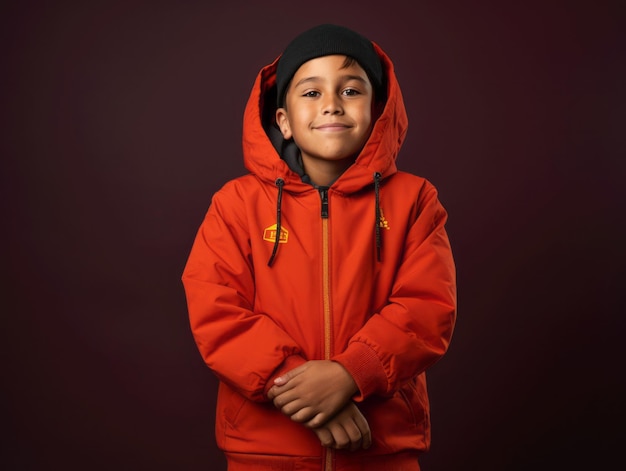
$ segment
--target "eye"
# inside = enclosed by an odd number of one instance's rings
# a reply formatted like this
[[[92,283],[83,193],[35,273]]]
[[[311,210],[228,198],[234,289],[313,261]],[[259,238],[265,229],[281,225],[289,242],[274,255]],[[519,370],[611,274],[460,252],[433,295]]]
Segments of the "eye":
[[[360,94],[361,93],[357,90],[353,88],[347,88],[342,91],[342,94],[346,96],[355,96]]]
[[[305,92],[302,96],[305,97],[315,97],[319,96],[319,92],[313,90]]]

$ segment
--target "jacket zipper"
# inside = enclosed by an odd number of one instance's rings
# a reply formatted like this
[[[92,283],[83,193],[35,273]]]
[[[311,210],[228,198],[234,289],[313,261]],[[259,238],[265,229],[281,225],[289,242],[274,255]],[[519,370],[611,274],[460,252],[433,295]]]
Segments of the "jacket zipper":
[[[330,298],[329,250],[329,235],[328,220],[329,216],[328,205],[328,188],[323,187],[319,188],[321,200],[322,238],[322,264],[323,300],[324,322],[324,359],[329,360],[332,354],[331,347],[331,321]],[[333,452],[330,448],[325,448],[325,462],[324,471],[332,471]]]
[[[329,251],[328,216],[329,218],[328,205],[328,189],[324,187],[319,188],[321,200],[322,236],[322,262],[323,304],[324,326],[324,359],[328,360],[331,356],[331,324],[330,301]]]

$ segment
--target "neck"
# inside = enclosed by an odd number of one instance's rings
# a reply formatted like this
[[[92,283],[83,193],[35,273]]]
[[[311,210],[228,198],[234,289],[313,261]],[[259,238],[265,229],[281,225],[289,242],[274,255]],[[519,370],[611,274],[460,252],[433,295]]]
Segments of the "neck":
[[[353,164],[354,159],[352,158],[333,161],[309,158],[303,156],[302,159],[304,170],[309,177],[312,183],[318,186],[330,186],[347,168]]]

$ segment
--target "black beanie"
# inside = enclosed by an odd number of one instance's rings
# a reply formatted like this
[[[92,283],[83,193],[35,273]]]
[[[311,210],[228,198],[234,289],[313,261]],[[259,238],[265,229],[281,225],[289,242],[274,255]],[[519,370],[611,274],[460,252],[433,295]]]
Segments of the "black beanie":
[[[282,107],[287,87],[290,81],[300,66],[309,60],[322,56],[339,54],[351,57],[357,61],[367,74],[376,93],[380,94],[383,84],[383,70],[381,61],[376,52],[371,41],[359,34],[345,27],[328,24],[323,24],[303,32],[289,43],[280,58],[277,67],[277,93],[278,107]]]

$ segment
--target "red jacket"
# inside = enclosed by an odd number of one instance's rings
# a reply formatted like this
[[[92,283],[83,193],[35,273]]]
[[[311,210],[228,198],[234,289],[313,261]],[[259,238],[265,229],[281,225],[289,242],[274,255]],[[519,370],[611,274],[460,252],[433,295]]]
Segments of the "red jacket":
[[[424,372],[446,352],[452,335],[456,313],[455,268],[445,227],[447,215],[432,184],[420,177],[396,170],[396,158],[406,133],[407,118],[401,94],[389,57],[375,44],[387,72],[387,102],[365,146],[354,163],[324,192],[307,183],[280,158],[264,127],[265,106],[273,110],[275,99],[269,94],[275,83],[276,61],[260,70],[245,110],[243,132],[243,157],[249,174],[230,181],[215,194],[195,240],[183,274],[191,328],[203,359],[220,380],[215,431],[219,448],[252,464],[256,455],[324,458],[325,453],[314,433],[283,415],[265,396],[275,376],[313,359],[332,359],[342,364],[351,373],[360,391],[354,399],[369,423],[374,444],[367,451],[335,451],[337,460],[362,457],[365,463],[374,463],[377,455],[426,451],[430,443],[429,406]]]

